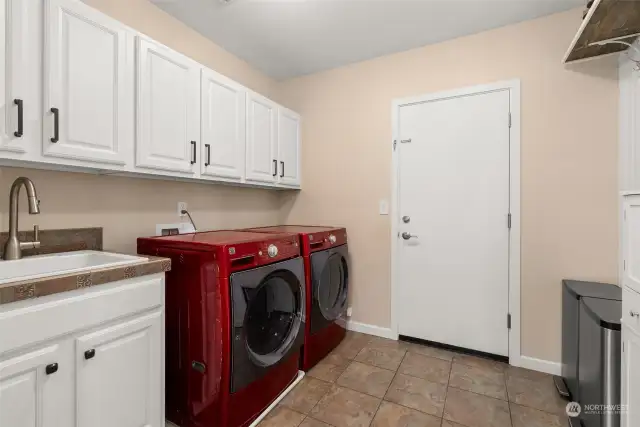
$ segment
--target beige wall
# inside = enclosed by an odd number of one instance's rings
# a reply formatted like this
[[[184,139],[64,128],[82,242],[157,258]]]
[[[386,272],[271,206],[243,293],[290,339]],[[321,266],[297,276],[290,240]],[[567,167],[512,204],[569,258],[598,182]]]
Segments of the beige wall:
[[[289,200],[283,208],[289,222],[345,225],[348,229],[353,260],[353,319],[387,328],[390,324],[390,217],[378,215],[378,199],[390,199],[390,179],[391,101],[397,98],[516,78],[522,81],[522,190],[522,355],[556,361],[560,361],[561,278],[568,277],[617,282],[617,75],[614,62],[591,63],[572,71],[564,69],[560,61],[580,22],[580,9],[568,12],[288,81],[282,84],[280,96],[285,103],[303,115],[303,191]]]
[[[22,195],[21,229],[28,229],[36,222],[43,228],[57,228],[91,226],[104,226],[105,248],[118,251],[135,252],[135,238],[155,234],[155,224],[182,222],[177,215],[177,201],[186,201],[199,228],[230,228],[279,223],[280,194],[273,191],[214,185],[155,180],[111,177],[93,175],[7,168],[1,168],[0,173],[0,222],[4,231],[8,226],[8,192],[12,181],[19,175],[26,175],[35,181],[43,212],[37,217],[25,215],[26,202]],[[277,83],[155,6],[147,0],[86,0],[85,2],[133,28],[140,31],[172,48],[266,96],[274,96]]]

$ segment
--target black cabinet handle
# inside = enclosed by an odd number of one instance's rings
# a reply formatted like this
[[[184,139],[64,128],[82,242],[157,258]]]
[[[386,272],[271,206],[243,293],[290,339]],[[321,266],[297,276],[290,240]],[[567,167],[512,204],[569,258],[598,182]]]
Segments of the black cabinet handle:
[[[195,164],[197,160],[196,159],[196,141],[191,141],[192,147],[192,155],[193,155],[192,159],[191,164]]]
[[[278,176],[277,175],[277,168],[278,170],[277,164],[277,160],[274,159],[273,162],[274,167],[274,171],[272,175],[274,177]]]
[[[206,153],[206,157],[207,159],[205,162],[205,166],[209,166],[211,163],[211,158],[210,160],[211,154],[211,149],[210,144],[205,144]]]
[[[284,161],[279,162],[281,163],[281,173],[280,177],[284,177],[284,169],[285,165]]]
[[[89,360],[95,357],[95,349],[91,349],[86,351],[85,350],[84,356],[86,360]]]
[[[54,137],[49,140],[53,143],[57,143],[59,140],[59,109],[54,107],[50,110],[52,114],[53,112],[54,120]]]
[[[58,363],[53,363],[46,366],[45,371],[46,374],[49,375],[56,373],[58,370]]]
[[[23,117],[24,110],[23,106],[24,106],[23,100],[19,99],[15,99],[13,104],[17,105],[18,109],[18,128],[16,132],[14,132],[14,136],[19,138],[23,136],[24,116]]]

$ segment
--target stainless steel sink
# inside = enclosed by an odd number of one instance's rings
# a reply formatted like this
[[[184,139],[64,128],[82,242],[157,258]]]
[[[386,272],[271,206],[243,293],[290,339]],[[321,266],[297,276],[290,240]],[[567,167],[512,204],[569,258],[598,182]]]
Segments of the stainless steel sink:
[[[78,251],[57,254],[37,256],[8,261],[0,261],[0,285],[11,282],[35,279],[58,275],[69,274],[139,263],[147,261],[147,258],[99,251]]]

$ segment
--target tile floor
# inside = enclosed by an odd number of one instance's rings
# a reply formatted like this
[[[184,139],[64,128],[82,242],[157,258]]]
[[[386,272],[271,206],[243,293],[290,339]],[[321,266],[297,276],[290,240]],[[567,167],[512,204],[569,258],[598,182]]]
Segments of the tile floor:
[[[300,383],[260,425],[260,427],[515,427],[566,427],[565,403],[556,393],[551,376],[510,366],[502,363],[415,344],[393,341],[349,331],[344,341],[329,355],[308,373]]]

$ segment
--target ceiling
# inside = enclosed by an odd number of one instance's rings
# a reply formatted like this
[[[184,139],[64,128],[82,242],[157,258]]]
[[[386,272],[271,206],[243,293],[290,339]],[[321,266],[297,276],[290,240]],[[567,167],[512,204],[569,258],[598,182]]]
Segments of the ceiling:
[[[587,0],[234,0],[226,5],[220,0],[150,0],[155,4],[227,50],[268,75],[279,80],[312,73],[368,59],[539,17],[583,5]]]

